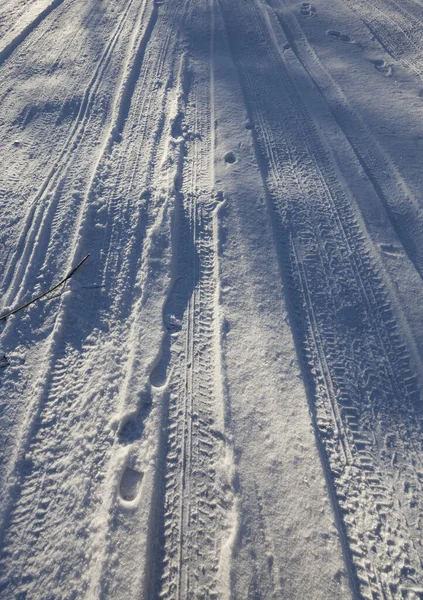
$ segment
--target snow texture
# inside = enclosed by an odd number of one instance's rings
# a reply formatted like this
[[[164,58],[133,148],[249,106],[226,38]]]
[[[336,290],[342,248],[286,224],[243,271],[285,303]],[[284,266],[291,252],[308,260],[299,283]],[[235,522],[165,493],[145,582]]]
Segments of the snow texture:
[[[0,321],[0,598],[7,600],[189,600],[416,600],[423,597],[423,302],[423,4],[416,0],[224,0],[5,0],[0,4],[0,316],[14,313]]]

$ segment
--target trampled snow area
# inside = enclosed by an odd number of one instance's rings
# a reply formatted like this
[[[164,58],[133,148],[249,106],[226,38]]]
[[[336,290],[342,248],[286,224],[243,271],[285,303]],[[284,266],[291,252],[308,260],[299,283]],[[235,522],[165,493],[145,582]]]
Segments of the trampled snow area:
[[[189,600],[410,600],[423,598],[423,4],[421,0],[145,0],[2,0],[0,9],[0,318],[0,481],[0,598],[27,600]]]

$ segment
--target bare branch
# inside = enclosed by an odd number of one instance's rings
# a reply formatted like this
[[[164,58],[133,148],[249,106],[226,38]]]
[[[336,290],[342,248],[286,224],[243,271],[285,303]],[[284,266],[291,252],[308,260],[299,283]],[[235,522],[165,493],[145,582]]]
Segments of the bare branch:
[[[20,306],[8,312],[0,317],[0,321],[7,319],[10,316],[26,308],[39,300],[43,298],[55,290],[69,280],[73,275],[88,258],[91,254],[87,254],[64,278],[52,287],[31,300]]]

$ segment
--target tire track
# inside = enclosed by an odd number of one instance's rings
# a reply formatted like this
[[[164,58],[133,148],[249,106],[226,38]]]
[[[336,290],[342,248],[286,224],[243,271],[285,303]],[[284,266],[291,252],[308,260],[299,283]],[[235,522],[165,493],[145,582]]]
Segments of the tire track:
[[[238,24],[236,3],[221,2],[233,53],[253,122],[259,159],[268,190],[271,210],[279,222],[276,231],[284,270],[291,284],[291,307],[296,305],[296,333],[305,365],[317,430],[329,463],[328,485],[334,486],[343,523],[341,528],[348,536],[346,561],[350,564],[352,590],[359,580],[361,597],[372,598],[394,598],[398,594],[411,594],[413,587],[421,585],[422,574],[419,559],[420,537],[405,509],[398,505],[391,482],[403,479],[402,465],[421,462],[421,449],[413,442],[404,445],[403,439],[418,440],[421,421],[416,405],[417,385],[408,363],[407,351],[400,337],[382,280],[370,255],[348,199],[337,180],[334,170],[308,114],[282,61],[267,22],[257,5],[252,4],[250,11],[243,11],[248,21]],[[391,436],[397,449],[394,457],[384,442]],[[419,517],[420,507],[413,505],[414,524]],[[265,63],[272,72],[272,78],[261,71]],[[370,531],[362,524],[369,518],[374,524]],[[411,535],[413,542],[408,547],[402,542]],[[411,475],[416,486],[418,477],[415,470]],[[395,512],[393,517],[388,510],[391,504]],[[400,420],[402,433],[397,434]],[[267,120],[276,113],[277,119]]]
[[[204,208],[200,213],[192,216],[199,222],[186,232],[192,234],[198,252],[197,283],[188,301],[182,334],[186,338],[179,341],[180,348],[173,346],[180,351],[172,370],[167,425],[168,433],[166,446],[165,507],[163,530],[163,552],[160,592],[162,598],[185,598],[192,594],[208,597],[217,597],[217,572],[220,547],[218,529],[223,500],[217,486],[215,467],[219,452],[215,449],[223,445],[223,434],[216,427],[216,417],[213,402],[213,367],[210,343],[213,336],[213,316],[209,313],[214,291],[211,283],[214,266],[210,256],[213,218],[211,207]],[[202,231],[200,240],[194,237],[197,227]]]
[[[24,0],[21,2],[11,0],[1,6],[0,7],[0,40],[3,39],[8,28],[15,27],[22,18],[23,15],[27,9],[31,9],[31,5],[34,6],[38,0]]]
[[[270,0],[269,4],[275,12],[278,20],[272,19],[272,26],[279,30],[278,21],[284,34],[279,36],[276,43],[282,48],[287,39],[298,61],[310,77],[326,102],[329,110],[334,117],[338,126],[344,133],[364,171],[368,176],[404,249],[420,276],[420,261],[416,245],[421,233],[419,225],[421,212],[415,199],[411,197],[406,185],[399,173],[372,138],[358,115],[351,107],[347,99],[318,58],[306,37],[293,13],[283,10],[281,2]],[[400,323],[416,368],[421,373],[423,368],[415,339],[404,317]],[[385,170],[394,174],[394,178],[383,183],[380,174]],[[396,300],[397,313],[403,312],[399,300]],[[390,187],[396,188],[396,193],[391,191]],[[412,211],[415,216],[412,220],[410,216]]]
[[[147,224],[157,207],[155,203],[161,196],[160,184],[156,183],[162,179],[161,169],[168,170],[169,151],[166,133],[167,121],[166,110],[174,81],[173,73],[165,70],[171,50],[175,45],[174,34],[169,23],[180,24],[184,21],[186,10],[184,2],[172,5],[163,17],[168,26],[163,26],[163,37],[154,57],[149,55],[147,61],[140,70],[134,69],[139,74],[139,85],[133,89],[133,99],[126,102],[126,106],[133,114],[131,125],[129,129],[127,146],[119,143],[127,116],[122,110],[118,111],[117,126],[113,128],[112,138],[116,143],[107,145],[90,187],[90,194],[107,205],[108,223],[101,244],[105,258],[101,276],[102,285],[108,287],[113,285],[115,290],[113,297],[120,299],[122,314],[129,309],[129,296],[127,290],[132,284],[137,272],[133,267],[139,252],[139,228],[131,223],[131,211],[138,210],[139,200],[143,200],[143,210]],[[133,233],[125,247],[116,251],[121,245],[120,241],[129,227],[133,229]],[[109,162],[112,158],[115,165],[109,174]],[[132,131],[137,131],[137,138],[134,144]],[[118,281],[114,281],[117,272],[122,274]],[[86,238],[86,234],[81,233],[80,238],[83,242]],[[159,91],[164,86],[165,92],[160,95]],[[132,88],[132,83],[128,83],[127,89]],[[132,156],[128,160],[128,150]],[[149,160],[145,161],[145,156],[149,156]],[[125,203],[120,200],[126,198]]]
[[[294,15],[282,9],[282,3],[269,1],[269,5],[274,9],[281,28],[296,56],[326,101],[339,127],[344,133],[365,173],[382,203],[389,219],[408,257],[415,267],[421,278],[423,278],[423,256],[420,251],[423,226],[423,217],[421,208],[394,164],[377,143],[360,117],[351,107],[345,95],[326,70],[309,44]],[[277,32],[278,27],[276,19],[272,19],[272,25]],[[272,12],[269,18],[273,17]]]
[[[169,399],[165,417],[166,429],[163,458],[164,474],[164,509],[161,518],[159,546],[163,548],[160,558],[158,594],[160,598],[217,597],[222,584],[218,579],[219,562],[222,540],[225,535],[225,511],[229,509],[228,499],[223,490],[219,462],[225,447],[223,427],[223,407],[219,406],[215,378],[216,360],[214,355],[216,275],[217,271],[215,251],[216,201],[210,188],[213,159],[210,155],[211,123],[210,73],[206,74],[211,66],[210,57],[205,50],[204,40],[211,40],[211,21],[210,6],[205,4],[192,7],[189,25],[189,39],[190,75],[188,80],[193,82],[174,123],[173,133],[183,136],[185,149],[184,166],[178,188],[175,242],[176,256],[175,261],[174,286],[165,309],[164,320],[168,332],[164,340],[161,357],[151,375],[153,385],[160,386],[169,380]],[[198,47],[198,38],[204,43]]]
[[[7,515],[12,508],[13,493],[18,482],[17,477],[22,466],[22,458],[32,437],[39,413],[42,409],[43,399],[48,393],[53,375],[57,351],[55,347],[61,335],[61,330],[65,317],[68,302],[61,300],[56,316],[54,326],[48,344],[49,348],[44,350],[47,357],[44,373],[40,374],[34,386],[34,394],[38,399],[33,401],[33,409],[27,413],[25,424],[22,428],[22,435],[25,440],[21,444],[17,445],[15,451],[12,449],[5,480],[9,480],[9,490],[4,495],[4,502],[2,508],[2,528],[7,521]],[[79,226],[75,231],[78,240],[73,244],[74,252],[70,260],[72,262],[77,259],[79,248],[78,236],[88,235],[87,207],[82,206]],[[32,260],[42,261],[45,257],[42,246],[28,249],[28,239],[23,250],[24,255],[31,253]],[[12,320],[3,333],[3,343],[5,343],[5,337],[13,334],[13,323]],[[30,265],[25,265],[22,256],[20,260],[19,268],[24,271],[25,266],[30,271]],[[48,227],[45,217],[41,222],[41,227]],[[39,235],[37,231],[37,240]]]
[[[92,422],[104,424],[94,435],[96,450],[92,457],[96,464],[95,470],[108,472],[112,483],[106,490],[106,500],[100,504],[96,499],[97,481],[90,486],[82,485],[86,497],[92,497],[94,506],[103,519],[109,509],[113,513],[116,499],[114,445],[132,443],[123,434],[131,429],[131,423],[119,430],[115,439],[110,439],[110,429],[103,420],[115,402],[114,395],[119,391],[121,410],[132,411],[135,399],[130,391],[137,387],[139,376],[139,357],[143,352],[134,353],[134,348],[140,343],[137,335],[141,319],[139,313],[149,295],[157,282],[157,250],[152,238],[164,236],[158,230],[167,210],[165,189],[171,162],[163,170],[159,158],[166,163],[166,155],[162,157],[156,143],[167,129],[163,122],[169,112],[169,93],[163,95],[156,83],[167,76],[166,89],[173,89],[173,64],[176,55],[174,46],[184,4],[173,3],[157,25],[160,31],[154,32],[154,48],[148,52],[142,65],[129,72],[137,78],[137,85],[124,86],[132,91],[132,99],[124,98],[128,113],[118,112],[126,124],[118,143],[106,139],[76,230],[73,248],[75,256],[87,242],[94,243],[102,256],[109,256],[111,239],[116,239],[116,232],[92,237],[101,211],[111,226],[115,219],[119,220],[121,258],[119,263],[107,266],[108,275],[104,306],[114,338],[122,341],[111,355],[124,355],[120,367],[116,368],[116,385],[102,383],[109,369],[101,370],[102,348],[106,342],[101,333],[101,320],[98,315],[98,306],[92,307],[73,323],[73,311],[65,301],[59,308],[59,317],[67,325],[67,334],[75,337],[75,326],[81,331],[81,340],[88,340],[82,346],[77,368],[73,370],[67,347],[66,332],[53,332],[51,363],[46,370],[48,377],[42,381],[45,402],[39,407],[41,419],[29,436],[25,455],[36,456],[36,465],[27,472],[21,468],[20,498],[12,512],[2,561],[14,574],[8,585],[17,585],[15,577],[27,571],[17,569],[10,560],[9,550],[14,547],[16,527],[33,513],[40,482],[39,465],[47,465],[47,484],[42,492],[45,504],[53,504],[62,498],[61,488],[69,479],[61,467],[63,456],[61,450],[50,456],[49,451],[54,441],[71,439],[75,423],[66,414],[64,419],[56,412],[66,396],[71,400],[86,395],[88,389],[105,386],[91,408]],[[111,585],[104,553],[113,538],[115,527],[112,520],[99,547],[100,577],[85,583],[91,591]],[[49,546],[47,533],[55,528],[56,509],[42,515],[35,529],[29,526],[26,546],[35,544]],[[120,288],[126,289],[129,280],[134,285],[131,312],[122,317]],[[140,210],[139,200],[140,188],[149,183],[149,177],[159,183],[158,188]],[[101,364],[93,370],[99,373],[97,382],[85,373],[87,363],[91,364],[98,350]],[[117,212],[124,192],[130,197],[124,209]],[[70,539],[75,539],[72,519],[67,525]],[[140,412],[143,419],[148,417],[142,396]],[[77,414],[88,409],[76,403],[72,412]],[[141,178],[139,171],[141,161],[145,166],[145,172]],[[132,134],[140,144],[132,148]],[[137,48],[142,43],[134,32]],[[137,422],[134,428],[143,430],[142,423]],[[117,288],[117,295],[110,293],[113,286]],[[36,583],[28,579],[29,589]],[[48,554],[53,556],[54,543]],[[113,169],[105,169],[112,161]],[[26,560],[21,557],[20,569]],[[117,286],[116,273],[120,273]],[[131,451],[136,453],[137,443]],[[91,458],[84,461],[92,465]],[[139,145],[144,151],[141,157]],[[124,383],[118,383],[123,375]],[[79,470],[74,476],[81,477]],[[169,21],[176,30],[168,26]]]
[[[12,39],[0,45],[0,67],[10,56],[43,21],[55,10],[63,4],[64,0],[53,0],[43,9],[27,24],[20,30],[12,33]]]
[[[56,314],[52,323],[46,320],[47,329],[51,326],[51,336],[46,341],[46,347],[41,350],[41,355],[45,360],[41,362],[44,373],[35,374],[36,379],[32,389],[33,397],[30,402],[32,410],[21,416],[25,425],[20,430],[23,437],[29,436],[21,448],[17,444],[12,447],[7,462],[3,467],[2,477],[6,481],[10,480],[10,494],[13,494],[19,478],[19,466],[32,434],[32,429],[36,424],[38,417],[38,412],[42,409],[43,399],[49,388],[56,354],[55,346],[57,337],[61,335],[61,328],[65,317],[68,301],[61,300]],[[78,260],[79,245],[92,235],[94,225],[91,221],[91,232],[85,231],[88,227],[89,217],[93,217],[91,192],[88,192],[80,208],[79,223],[78,219],[72,231],[69,221],[62,216],[61,225],[62,229],[59,241],[61,246],[73,231],[74,236],[73,245],[73,253],[68,260],[70,264]],[[36,237],[37,247],[23,247],[23,256],[31,254],[31,260],[36,261],[40,267],[46,257],[48,248],[44,247],[48,242],[48,234],[51,226],[48,222],[48,215],[41,220],[40,226],[46,235],[44,241],[34,227],[30,230]],[[16,346],[16,335],[19,335],[22,328],[19,323],[16,332],[13,320],[7,324],[2,336],[3,348],[11,343],[14,350]],[[22,271],[24,278],[29,279],[31,270],[35,272],[35,267],[24,263],[22,255],[18,265]],[[6,515],[11,508],[9,501],[5,501],[2,507],[2,515]],[[129,48],[127,69],[130,69],[133,49]],[[141,28],[141,19],[145,12],[140,10],[139,18],[135,25]],[[136,32],[133,33],[133,40],[138,48],[140,41],[136,39]],[[13,386],[8,392],[13,396],[14,390]],[[31,330],[28,334],[32,338],[35,334]],[[29,290],[18,290],[21,295]],[[7,388],[8,378],[2,384]],[[143,25],[148,25],[148,20],[146,24],[142,23],[144,35],[146,32]],[[57,257],[63,261],[63,257],[55,253]],[[3,526],[7,519],[2,517]],[[64,168],[69,168],[69,164],[65,164]],[[113,121],[109,128],[113,129]],[[50,272],[52,272],[52,266],[50,262]],[[9,496],[5,492],[4,499]],[[122,79],[125,81],[125,72]],[[98,165],[94,165],[97,171]],[[38,400],[34,399],[38,394]],[[84,238],[86,234],[88,238]]]
[[[34,32],[4,66],[0,73],[3,148],[10,160],[5,160],[0,195],[9,227],[3,227],[2,236],[4,245],[11,248],[7,258],[3,256],[0,279],[3,280],[5,269],[9,267],[15,253],[33,199],[47,176],[55,167],[64,145],[76,120],[86,89],[127,3],[115,8],[108,1],[98,6],[91,1],[86,3],[71,2],[64,5],[53,14]],[[106,90],[104,83],[94,106],[95,113],[90,119],[98,124],[98,135],[91,138],[97,142],[101,135],[99,121],[109,119],[108,106],[119,74],[117,57],[124,48],[121,39],[106,74],[112,83]],[[89,149],[81,145],[79,156]],[[19,142],[13,143],[15,134],[19,137]],[[28,10],[27,18],[35,13]],[[70,75],[67,79],[68,68]]]
[[[422,52],[423,14],[421,7],[412,2],[408,8],[406,2],[400,4],[392,0],[382,4],[374,0],[368,4],[358,0],[353,3],[346,1],[347,6],[356,13],[390,56],[402,64],[421,78],[423,74],[423,63],[421,59]]]
[[[59,201],[64,179],[70,166],[73,157],[84,141],[85,131],[89,123],[99,88],[103,81],[112,56],[127,19],[129,12],[134,0],[129,0],[111,38],[100,59],[89,84],[85,90],[75,122],[68,136],[62,149],[31,203],[31,208],[26,218],[22,233],[12,262],[8,267],[5,273],[3,284],[5,303],[19,300],[26,291],[25,276],[32,276],[31,267],[35,258],[40,252],[38,245],[46,242],[46,232],[49,228]]]

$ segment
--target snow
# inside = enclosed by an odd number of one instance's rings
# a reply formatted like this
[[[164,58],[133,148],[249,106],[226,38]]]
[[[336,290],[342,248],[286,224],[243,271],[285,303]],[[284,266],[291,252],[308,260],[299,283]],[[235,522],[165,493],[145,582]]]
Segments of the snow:
[[[422,359],[423,231],[421,160],[423,151],[422,6],[418,0],[316,0],[311,3],[285,0],[5,0],[0,7],[0,149],[0,316],[35,301],[0,321],[0,488],[0,596],[5,599],[140,598],[387,600],[422,598],[423,585]]]

